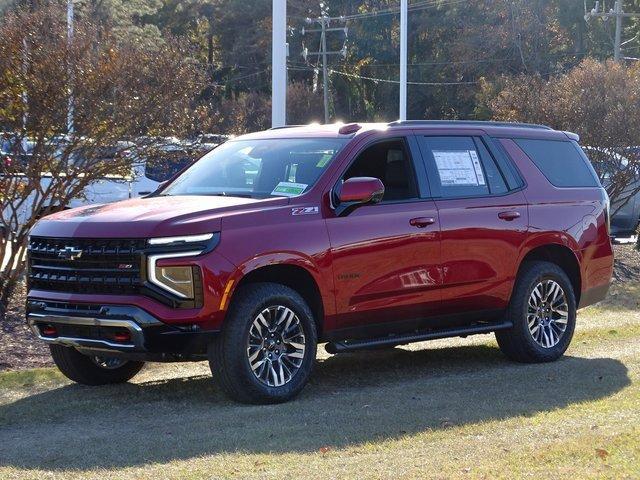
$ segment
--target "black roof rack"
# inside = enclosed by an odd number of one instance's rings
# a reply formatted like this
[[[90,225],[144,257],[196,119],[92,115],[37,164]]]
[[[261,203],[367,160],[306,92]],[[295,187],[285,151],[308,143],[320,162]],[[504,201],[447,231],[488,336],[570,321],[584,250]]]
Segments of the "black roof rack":
[[[292,125],[286,125],[274,127],[269,128],[269,130],[285,129],[290,128],[301,127],[305,125],[296,125],[290,124]]]
[[[537,129],[552,130],[552,128],[544,125],[527,123],[513,122],[484,121],[470,120],[406,120],[404,121],[398,121],[390,122],[387,126],[416,125],[455,125],[478,126],[507,127],[516,127]]]

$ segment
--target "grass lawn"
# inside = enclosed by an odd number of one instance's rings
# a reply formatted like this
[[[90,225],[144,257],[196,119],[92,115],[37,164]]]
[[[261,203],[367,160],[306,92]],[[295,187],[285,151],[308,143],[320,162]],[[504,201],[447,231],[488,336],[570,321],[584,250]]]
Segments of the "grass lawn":
[[[580,312],[573,344],[563,359],[552,364],[518,365],[504,359],[490,335],[417,344],[391,350],[332,356],[321,353],[311,382],[296,401],[278,406],[248,406],[231,403],[212,387],[206,363],[150,365],[130,384],[106,387],[83,387],[69,383],[53,368],[0,373],[0,479],[247,478],[570,478],[640,478],[640,284],[616,285],[608,301]]]

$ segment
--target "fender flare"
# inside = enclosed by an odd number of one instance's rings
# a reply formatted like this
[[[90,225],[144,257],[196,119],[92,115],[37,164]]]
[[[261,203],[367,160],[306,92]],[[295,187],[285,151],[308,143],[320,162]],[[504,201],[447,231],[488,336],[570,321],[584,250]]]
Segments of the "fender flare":
[[[246,276],[255,271],[261,268],[271,266],[295,266],[303,269],[312,277],[319,291],[324,311],[325,317],[335,313],[335,303],[331,302],[327,303],[326,299],[331,297],[331,289],[330,285],[326,284],[326,280],[315,262],[311,257],[292,252],[271,252],[265,254],[253,257],[237,265],[235,269],[228,278],[224,294],[224,310],[226,310],[237,289],[237,287]]]

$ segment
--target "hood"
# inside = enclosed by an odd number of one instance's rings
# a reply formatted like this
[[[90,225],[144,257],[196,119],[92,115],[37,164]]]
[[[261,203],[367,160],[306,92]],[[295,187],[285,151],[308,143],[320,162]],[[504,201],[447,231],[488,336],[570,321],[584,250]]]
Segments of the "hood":
[[[257,199],[217,196],[160,196],[156,197],[131,199],[110,204],[91,205],[64,211],[43,218],[33,228],[31,235],[54,237],[141,238],[207,233],[220,230],[222,217],[240,211],[277,207],[289,203],[287,198]]]

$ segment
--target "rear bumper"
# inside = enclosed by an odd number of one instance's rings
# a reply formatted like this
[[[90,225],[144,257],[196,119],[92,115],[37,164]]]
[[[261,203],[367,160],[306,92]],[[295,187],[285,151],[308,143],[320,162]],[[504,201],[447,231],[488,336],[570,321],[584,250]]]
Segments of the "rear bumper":
[[[27,306],[27,323],[36,336],[47,343],[70,346],[87,353],[118,356],[146,360],[163,361],[197,359],[206,355],[207,347],[219,331],[204,331],[195,326],[178,326],[165,324],[147,312],[136,306],[124,305],[95,305],[54,302],[47,300],[29,299]]]

